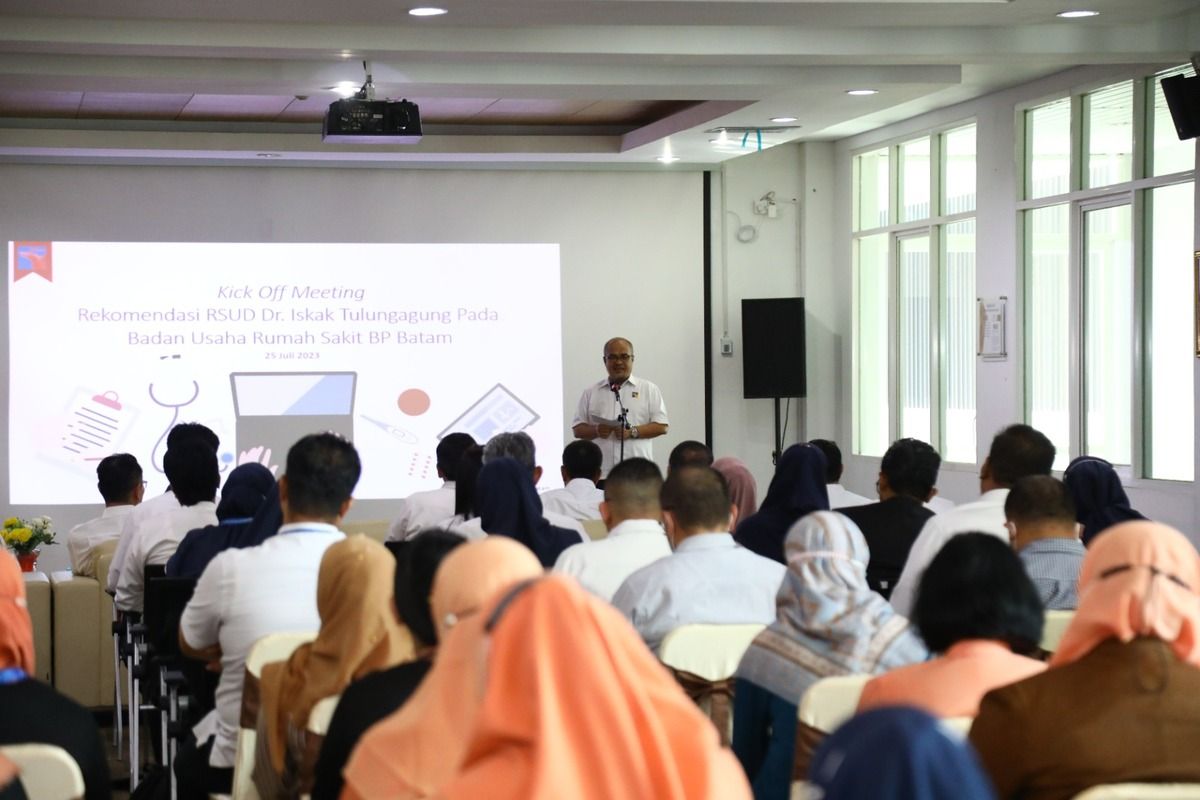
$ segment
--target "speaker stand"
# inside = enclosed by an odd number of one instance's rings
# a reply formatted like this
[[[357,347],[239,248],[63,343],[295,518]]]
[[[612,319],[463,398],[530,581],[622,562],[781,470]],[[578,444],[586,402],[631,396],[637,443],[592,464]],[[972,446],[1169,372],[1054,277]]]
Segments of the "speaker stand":
[[[783,450],[781,419],[781,407],[780,409],[781,398],[775,396],[774,401],[774,449],[772,453],[772,461],[773,465],[777,465]]]

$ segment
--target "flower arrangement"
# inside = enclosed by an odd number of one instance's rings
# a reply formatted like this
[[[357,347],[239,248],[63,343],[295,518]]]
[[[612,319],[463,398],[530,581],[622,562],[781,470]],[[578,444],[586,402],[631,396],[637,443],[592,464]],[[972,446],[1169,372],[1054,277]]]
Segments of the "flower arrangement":
[[[3,526],[0,530],[0,536],[5,544],[16,554],[25,555],[32,553],[43,544],[55,544],[55,533],[52,528],[52,521],[49,517],[41,516],[29,520],[13,517],[4,520]]]

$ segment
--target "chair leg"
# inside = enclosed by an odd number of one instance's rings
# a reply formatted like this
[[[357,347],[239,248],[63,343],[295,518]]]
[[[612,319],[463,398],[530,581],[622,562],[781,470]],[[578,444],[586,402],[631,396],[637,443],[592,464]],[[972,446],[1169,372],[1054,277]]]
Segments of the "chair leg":
[[[113,743],[117,750],[117,759],[121,761],[124,744],[123,717],[120,666],[120,658],[119,649],[120,641],[119,634],[113,633],[114,655],[114,712],[115,722]]]
[[[132,647],[131,664],[129,669],[130,679],[129,701],[130,717],[130,788],[131,792],[136,789],[139,782],[140,762],[141,758],[139,737],[140,729],[140,683],[137,676],[138,666],[138,650],[136,644]]]

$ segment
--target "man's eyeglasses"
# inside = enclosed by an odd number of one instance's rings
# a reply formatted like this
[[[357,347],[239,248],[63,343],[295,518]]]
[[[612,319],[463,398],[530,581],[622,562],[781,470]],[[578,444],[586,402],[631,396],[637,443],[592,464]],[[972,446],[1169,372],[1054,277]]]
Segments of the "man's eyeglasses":
[[[631,354],[611,354],[605,356],[604,359],[609,362],[628,362],[633,360],[634,356]]]

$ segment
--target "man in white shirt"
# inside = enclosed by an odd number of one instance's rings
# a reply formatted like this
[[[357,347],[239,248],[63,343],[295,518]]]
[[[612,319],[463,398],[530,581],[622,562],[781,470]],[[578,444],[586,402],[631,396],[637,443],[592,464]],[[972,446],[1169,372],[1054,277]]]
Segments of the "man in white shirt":
[[[676,551],[632,573],[617,590],[612,604],[629,618],[649,647],[656,650],[669,631],[684,624],[767,624],[776,618],[775,598],[786,571],[784,565],[758,555],[736,544],[729,532],[736,523],[736,508],[732,503],[723,477],[709,467],[684,467],[668,475],[661,496],[665,527]]]
[[[602,478],[622,456],[652,459],[653,451],[651,440],[668,432],[669,421],[661,392],[653,382],[633,376],[633,347],[629,340],[617,337],[605,343],[603,359],[608,374],[606,378],[588,387],[581,395],[572,425],[574,436],[579,439],[598,441],[603,454]],[[627,426],[622,428],[617,421],[622,406],[627,410]]]
[[[106,505],[101,516],[73,527],[67,536],[66,541],[74,575],[96,577],[95,566],[96,548],[106,542],[114,541],[119,538],[124,517],[131,512],[143,499],[145,488],[142,469],[135,457],[129,454],[122,453],[107,456],[97,464],[98,489]]]
[[[541,496],[544,511],[556,513],[578,520],[601,520],[600,506],[606,494],[595,485],[600,476],[602,454],[599,447],[592,441],[576,440],[567,445],[563,452],[561,474],[565,488],[545,492]]]
[[[844,468],[842,453],[836,443],[830,440],[822,439],[813,439],[808,443],[818,448],[825,454],[827,464],[826,487],[830,510],[867,505],[875,501],[870,498],[859,495],[844,488],[840,483]]]
[[[386,541],[399,541],[413,536],[426,528],[435,526],[455,514],[456,473],[460,459],[467,449],[475,445],[475,440],[467,433],[456,432],[446,435],[436,447],[437,474],[444,482],[438,489],[416,492],[399,502],[400,512],[390,528]]]
[[[175,766],[181,798],[205,797],[210,793],[230,793],[246,658],[257,639],[275,632],[317,631],[320,626],[316,595],[319,567],[326,549],[345,537],[337,527],[352,504],[351,494],[362,469],[355,447],[334,433],[305,436],[289,450],[285,474],[278,481],[284,523],[277,534],[258,547],[226,550],[216,556],[205,569],[181,619],[179,639],[184,654],[219,665],[221,676],[216,695],[216,708],[194,728],[195,744],[182,748]]]
[[[188,531],[217,523],[215,499],[220,480],[216,453],[205,442],[189,440],[167,451],[164,457],[164,469],[180,507],[143,520],[132,533],[115,594],[114,604],[122,611],[142,612],[143,608],[144,572],[147,566],[165,566]]]
[[[600,512],[609,533],[606,539],[574,545],[562,552],[554,566],[555,571],[575,577],[584,588],[609,602],[625,579],[641,568],[672,553],[661,522],[660,494],[663,484],[662,476],[655,462],[634,457],[614,466],[606,482]]]
[[[911,615],[920,578],[928,565],[948,540],[959,533],[976,532],[990,533],[1008,543],[1009,538],[1005,523],[1004,505],[1011,486],[1019,479],[1029,475],[1050,475],[1056,449],[1046,436],[1028,425],[1015,423],[994,436],[988,455],[980,469],[980,498],[975,501],[958,505],[949,511],[934,516],[926,522],[914,543],[890,599],[897,612],[905,616]]]

